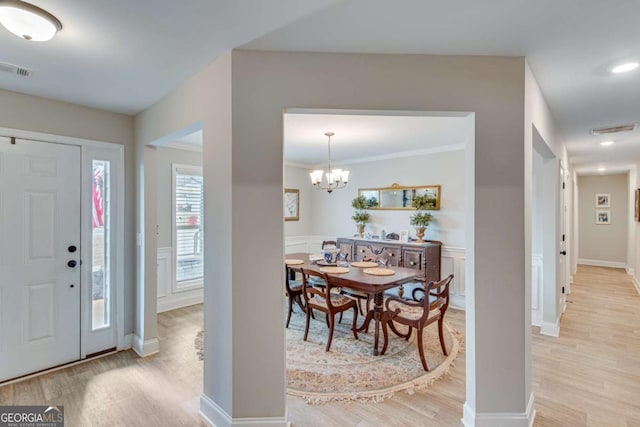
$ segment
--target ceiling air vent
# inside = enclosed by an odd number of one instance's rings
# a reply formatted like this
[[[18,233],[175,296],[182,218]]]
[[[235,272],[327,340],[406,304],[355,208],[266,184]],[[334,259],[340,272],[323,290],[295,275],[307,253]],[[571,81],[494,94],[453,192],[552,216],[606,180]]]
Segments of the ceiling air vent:
[[[33,71],[34,70],[8,63],[0,62],[0,72],[5,72],[18,75],[24,77],[30,77]]]
[[[632,124],[618,125],[614,126],[597,128],[591,129],[590,133],[593,135],[604,135],[622,132],[634,131],[637,127],[637,123]]]

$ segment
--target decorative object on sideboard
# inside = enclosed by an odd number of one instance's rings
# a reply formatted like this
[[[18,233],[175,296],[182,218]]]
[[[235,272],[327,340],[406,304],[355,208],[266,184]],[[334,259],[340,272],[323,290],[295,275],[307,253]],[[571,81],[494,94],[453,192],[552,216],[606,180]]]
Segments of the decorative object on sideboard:
[[[395,183],[388,187],[370,188],[360,188],[357,195],[365,197],[367,209],[378,210],[413,210],[412,201],[414,197],[428,195],[432,202],[429,206],[427,210],[440,210],[440,195],[441,185],[413,186],[402,186]]]
[[[419,195],[412,198],[412,206],[418,211],[410,217],[410,222],[415,228],[419,244],[424,242],[424,235],[427,227],[432,219],[432,214],[425,211],[433,205],[433,198],[426,194],[424,195]]]
[[[332,169],[331,150],[331,137],[335,135],[333,132],[326,132],[325,134],[328,138],[328,165],[326,170],[315,170],[310,173],[311,181],[315,189],[322,190],[326,190],[329,194],[334,190],[343,188],[347,185],[349,177],[349,171],[340,169]],[[328,183],[324,184],[322,180],[324,174]]]
[[[366,199],[362,196],[358,196],[352,200],[352,207],[356,209],[356,211],[352,218],[357,225],[358,233],[360,238],[363,238],[364,234],[364,230],[366,223],[370,222],[370,214],[364,210],[367,208]]]
[[[299,189],[284,188],[284,217],[285,221],[299,221]]]

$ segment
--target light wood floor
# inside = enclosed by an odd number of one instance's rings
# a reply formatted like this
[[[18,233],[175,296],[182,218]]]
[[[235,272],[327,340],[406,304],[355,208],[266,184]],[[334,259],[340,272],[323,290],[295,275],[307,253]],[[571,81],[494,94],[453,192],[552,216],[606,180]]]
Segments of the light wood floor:
[[[562,320],[560,338],[540,336],[535,327],[533,338],[533,377],[537,406],[536,426],[640,426],[640,297],[623,270],[581,266],[568,299],[568,308]],[[0,405],[17,404],[64,404],[68,426],[203,426],[197,414],[202,384],[202,364],[195,356],[193,340],[202,323],[202,306],[194,306],[159,315],[159,330],[162,352],[153,358],[139,359],[131,350],[11,385],[0,387]],[[428,389],[411,395],[400,393],[383,403],[374,404],[352,403],[308,405],[298,398],[288,398],[289,418],[294,426],[459,426],[465,395],[465,365],[463,353],[450,373]],[[464,332],[464,312],[451,310],[448,317],[451,325]]]

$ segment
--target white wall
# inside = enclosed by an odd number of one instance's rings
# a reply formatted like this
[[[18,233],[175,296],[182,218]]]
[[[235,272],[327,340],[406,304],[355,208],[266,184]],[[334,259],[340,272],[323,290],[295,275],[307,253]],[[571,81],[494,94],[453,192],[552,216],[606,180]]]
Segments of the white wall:
[[[563,138],[557,127],[553,117],[536,79],[529,65],[525,62],[524,66],[525,88],[524,135],[524,219],[525,227],[524,231],[525,247],[525,293],[526,297],[525,306],[530,308],[532,293],[532,279],[534,272],[532,261],[532,229],[533,181],[533,153],[534,141],[539,148],[542,142],[549,152],[549,157],[554,157],[564,168],[568,168],[568,157]],[[559,254],[555,257],[556,273],[556,283],[544,286],[546,293],[545,300],[552,296],[555,301],[554,313],[560,313],[564,301],[562,286],[569,287],[569,256],[563,269],[559,268],[560,261]],[[525,364],[527,371],[527,395],[531,394],[530,380],[531,376],[531,334],[524,334],[527,359]],[[549,335],[555,335],[559,333],[560,323],[560,314],[545,329]],[[525,324],[531,325],[531,310],[526,310]],[[571,200],[571,186],[567,186],[565,200]],[[566,240],[571,243],[570,227],[566,227],[567,233]],[[570,204],[567,204],[567,217],[571,218]],[[557,215],[559,221],[560,212],[564,207],[557,206]]]
[[[174,207],[172,199],[172,164],[202,166],[202,153],[192,151],[161,147],[157,147],[157,204],[158,248],[172,247],[172,211]]]
[[[312,188],[309,174],[310,170],[302,167],[287,165],[285,163],[284,182],[284,188],[299,189],[299,221],[286,221],[284,227],[285,233],[285,237],[306,236],[312,234],[312,224],[314,223],[315,211],[312,201],[313,192],[317,191]]]
[[[433,219],[426,232],[426,239],[442,241],[444,245],[459,248],[465,248],[465,150],[456,150],[403,158],[396,158],[371,162],[350,164],[340,164],[341,168],[350,170],[350,181],[347,187],[329,194],[325,191],[313,191],[312,198],[313,221],[311,227],[311,234],[344,237],[353,236],[357,228],[351,218],[355,210],[351,205],[353,198],[357,197],[359,188],[386,187],[394,183],[404,186],[441,185],[441,210],[432,212]],[[410,224],[409,218],[415,212],[410,210],[369,210],[372,219],[365,230],[378,235],[383,228],[387,233],[409,230],[411,236],[415,236],[415,230]]]
[[[124,269],[125,275],[124,292],[124,334],[133,332],[135,289],[135,264],[134,259],[135,237],[135,201],[134,147],[133,142],[133,117],[77,105],[8,91],[0,89],[0,127],[94,140],[124,145],[125,167],[125,240]]]
[[[626,268],[627,256],[628,204],[628,174],[618,174],[616,175],[595,175],[578,177],[579,206],[578,216],[579,220],[579,264],[597,264]],[[611,208],[595,208],[595,193],[610,193]],[[595,212],[600,209],[610,211],[611,225],[597,225],[595,219]]]

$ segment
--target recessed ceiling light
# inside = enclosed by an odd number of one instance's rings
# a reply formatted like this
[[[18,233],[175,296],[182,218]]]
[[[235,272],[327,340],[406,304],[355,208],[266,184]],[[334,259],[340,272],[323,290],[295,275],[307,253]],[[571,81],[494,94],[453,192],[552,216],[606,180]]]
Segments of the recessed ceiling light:
[[[607,140],[609,141],[604,141],[600,142],[600,145],[603,146],[610,146],[614,144],[615,142],[611,140]]]
[[[606,168],[604,167],[600,167],[596,170],[598,170],[598,172],[602,172],[606,171]]]
[[[54,37],[55,34],[62,29],[62,24],[57,18],[48,12],[32,4],[17,0],[0,0],[0,22],[7,30],[21,38],[33,41],[47,41]]]
[[[630,63],[625,63],[612,68],[612,73],[623,73],[631,71],[639,67],[640,65],[638,62],[628,62]]]

